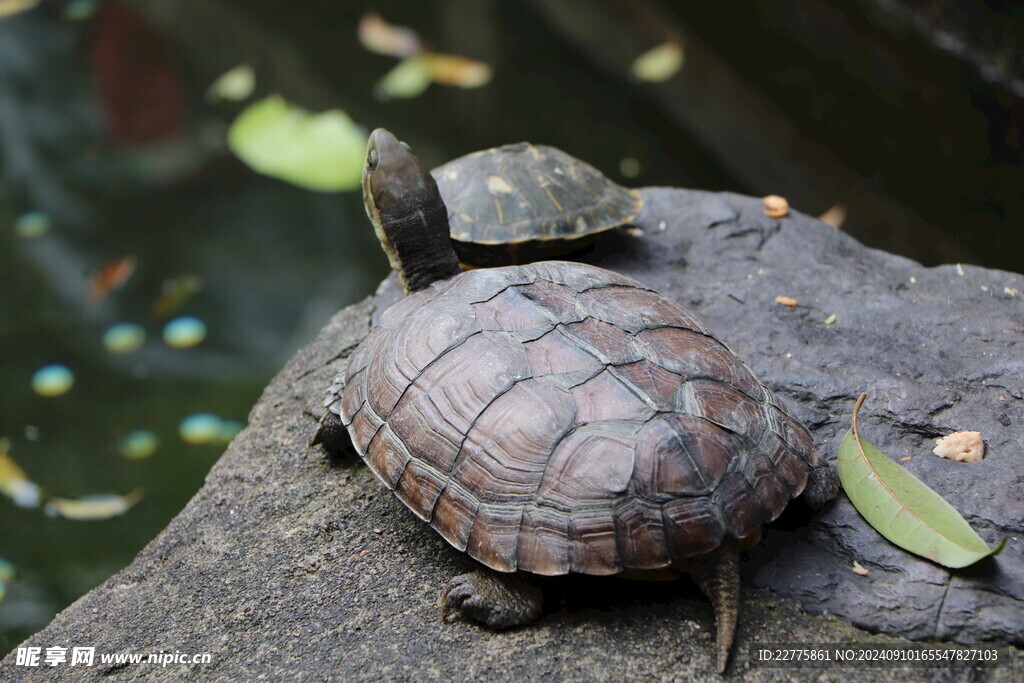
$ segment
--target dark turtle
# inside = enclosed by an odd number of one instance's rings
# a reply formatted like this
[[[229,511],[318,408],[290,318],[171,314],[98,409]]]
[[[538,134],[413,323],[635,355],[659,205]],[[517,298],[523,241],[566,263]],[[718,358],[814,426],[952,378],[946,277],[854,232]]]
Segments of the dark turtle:
[[[638,192],[618,186],[593,167],[553,147],[519,143],[481,151],[458,158],[435,169],[433,174],[449,213],[450,233],[461,262],[476,266],[487,266],[523,263],[566,254],[586,246],[601,232],[629,223],[641,210],[642,200]]]
[[[385,311],[371,334],[357,347],[327,399],[328,410],[313,441],[338,444],[345,432],[375,475],[448,542],[490,568],[452,578],[442,596],[445,613],[456,610],[491,627],[504,628],[535,620],[541,613],[542,591],[528,574],[634,574],[668,569],[689,571],[713,603],[717,625],[717,666],[724,670],[733,640],[739,604],[738,550],[758,541],[761,525],[774,520],[797,495],[820,507],[837,493],[836,473],[816,452],[808,432],[734,354],[686,309],[631,279],[587,264],[555,261],[461,272],[448,238],[447,214],[431,176],[410,151],[385,130],[370,135],[363,187],[368,214],[409,295]]]

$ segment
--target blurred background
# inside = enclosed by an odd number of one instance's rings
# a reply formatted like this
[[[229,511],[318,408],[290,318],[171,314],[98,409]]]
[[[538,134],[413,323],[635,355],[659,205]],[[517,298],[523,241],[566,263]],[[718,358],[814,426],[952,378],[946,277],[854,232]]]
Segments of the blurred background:
[[[191,498],[272,375],[336,310],[371,293],[388,268],[366,220],[356,186],[367,130],[384,125],[406,140],[430,167],[474,150],[522,140],[559,146],[628,186],[667,185],[786,197],[795,209],[816,216],[869,244],[932,265],[959,261],[1020,272],[1024,221],[1024,6],[1012,0],[934,0],[924,8],[909,0],[813,0],[702,3],[643,0],[350,0],[175,0],[0,0],[0,482],[0,656],[47,623],[56,612],[124,566]]]

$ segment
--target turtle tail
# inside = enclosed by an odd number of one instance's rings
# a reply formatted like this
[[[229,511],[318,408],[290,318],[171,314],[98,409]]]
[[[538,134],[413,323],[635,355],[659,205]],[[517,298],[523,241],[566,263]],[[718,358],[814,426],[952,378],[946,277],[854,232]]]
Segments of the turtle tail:
[[[694,577],[700,588],[712,603],[716,626],[716,655],[718,672],[723,673],[727,667],[737,625],[740,599],[739,554],[737,543],[731,539],[724,539],[718,550],[708,556],[707,561],[699,564],[693,571]]]

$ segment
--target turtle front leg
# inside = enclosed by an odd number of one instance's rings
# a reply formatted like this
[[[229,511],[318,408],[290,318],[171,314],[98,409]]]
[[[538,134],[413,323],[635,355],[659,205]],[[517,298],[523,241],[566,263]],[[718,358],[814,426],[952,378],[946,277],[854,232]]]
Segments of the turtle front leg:
[[[712,603],[716,626],[716,655],[718,672],[723,673],[727,667],[737,625],[740,599],[739,550],[737,542],[727,538],[717,550],[711,553],[705,558],[694,562],[691,573],[697,584]]]
[[[503,574],[491,571],[479,570],[457,576],[450,580],[441,595],[442,616],[447,622],[452,612],[458,610],[463,616],[483,624],[492,629],[501,630],[529,623],[539,618],[543,607],[543,590],[520,574]]]

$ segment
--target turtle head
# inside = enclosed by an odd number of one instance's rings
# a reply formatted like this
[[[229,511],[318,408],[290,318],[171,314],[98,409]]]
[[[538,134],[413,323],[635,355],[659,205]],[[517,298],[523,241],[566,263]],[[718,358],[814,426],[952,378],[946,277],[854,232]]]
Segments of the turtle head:
[[[447,210],[432,175],[406,145],[385,129],[376,129],[369,137],[362,180],[363,198],[367,214],[393,269],[398,272],[407,293],[423,289],[435,281],[449,278],[459,272],[458,261],[450,240]]]

